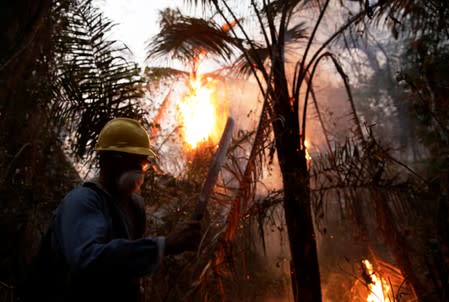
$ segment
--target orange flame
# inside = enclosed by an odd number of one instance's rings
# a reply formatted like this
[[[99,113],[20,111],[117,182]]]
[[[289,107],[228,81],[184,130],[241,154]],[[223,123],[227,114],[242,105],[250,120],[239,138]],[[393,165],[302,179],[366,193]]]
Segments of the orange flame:
[[[222,131],[224,127],[225,116],[227,113],[224,102],[220,104],[217,97],[216,80],[209,77],[193,74],[189,80],[189,91],[181,100],[178,104],[177,113],[182,126],[182,136],[185,142],[185,146],[190,150],[197,148],[199,144],[206,143],[214,144],[218,143]]]
[[[363,260],[362,259],[362,263],[366,269],[371,279],[371,281],[368,285],[370,292],[367,298],[367,302],[390,302],[388,296],[390,289],[390,287],[385,280],[376,274],[373,270],[373,266],[367,259]]]

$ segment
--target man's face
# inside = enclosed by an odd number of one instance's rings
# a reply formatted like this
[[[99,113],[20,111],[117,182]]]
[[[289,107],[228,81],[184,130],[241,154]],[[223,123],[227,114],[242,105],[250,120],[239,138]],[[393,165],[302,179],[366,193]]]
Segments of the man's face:
[[[143,185],[145,173],[148,169],[150,167],[150,163],[147,156],[137,155],[124,153],[120,154],[120,158],[117,163],[119,171],[117,180],[117,184],[119,191],[125,195],[130,195],[134,193],[139,193],[142,185]]]

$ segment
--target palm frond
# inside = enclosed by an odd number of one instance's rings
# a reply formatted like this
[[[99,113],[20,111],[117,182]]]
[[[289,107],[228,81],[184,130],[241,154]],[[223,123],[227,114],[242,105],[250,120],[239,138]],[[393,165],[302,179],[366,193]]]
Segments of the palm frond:
[[[151,67],[146,67],[144,72],[148,81],[153,82],[157,82],[164,79],[170,79],[175,78],[179,76],[188,76],[189,74],[188,72],[181,70],[172,68],[162,67],[155,67],[149,66]]]
[[[292,12],[296,10],[302,9],[309,8],[313,5],[317,5],[319,1],[313,0],[305,0],[307,1],[299,0],[275,0],[270,2],[262,8],[266,15],[274,16],[278,16],[285,10]]]
[[[213,21],[199,18],[182,16],[179,10],[167,9],[161,12],[161,30],[148,45],[148,59],[169,55],[173,59],[177,59],[186,62],[192,62],[197,59],[200,54],[206,54],[217,55],[227,60],[231,58],[235,45],[237,45],[237,39],[232,37],[219,25]]]
[[[357,237],[374,242],[379,241],[379,232],[382,236],[382,241],[388,245],[395,257],[400,263],[402,272],[406,274],[413,284],[419,284],[418,268],[428,257],[428,252],[420,252],[427,244],[428,237],[417,235],[421,232],[428,232],[427,226],[420,223],[429,217],[437,217],[435,205],[423,201],[429,188],[428,184],[407,167],[391,157],[389,150],[379,145],[369,130],[369,136],[365,142],[349,140],[335,147],[329,154],[313,159],[311,181],[311,189],[314,211],[319,229],[326,231],[323,223],[326,212],[332,211],[336,209],[340,211],[340,223],[344,220],[348,220],[352,229],[357,231],[352,233]]]
[[[262,63],[266,62],[269,57],[270,57],[271,51],[269,48],[262,46],[255,46],[254,48],[245,50],[245,54],[240,55],[235,61],[232,66],[232,70],[241,75],[246,77],[251,75],[253,69],[261,70],[265,67],[257,62],[262,62]]]
[[[285,34],[285,42],[288,43],[294,43],[308,38],[306,27],[306,23],[304,22],[299,22],[292,27],[287,30]]]
[[[106,122],[114,116],[125,116],[137,118],[141,116],[137,100],[143,95],[142,86],[143,82],[139,74],[139,69],[136,64],[129,62],[124,56],[128,48],[124,45],[112,40],[107,40],[104,35],[113,28],[114,24],[106,18],[96,9],[92,6],[91,1],[83,1],[76,10],[67,14],[67,25],[57,39],[57,64],[58,76],[54,84],[55,99],[63,96],[64,103],[60,102],[60,118],[73,125],[68,131],[74,133],[74,144],[73,153],[76,157],[80,158],[93,152],[95,139]]]
[[[264,4],[263,10],[265,13],[270,15],[275,16],[281,13],[285,5],[289,5],[290,6],[295,5],[301,1],[292,1],[274,0],[276,1],[272,1],[265,5]]]
[[[260,45],[253,41],[253,48],[249,48],[244,50],[244,54],[240,55],[233,63],[232,70],[236,72],[236,74],[246,77],[251,75],[253,68],[260,70],[265,67],[262,64],[262,66],[257,62],[267,62],[271,55],[271,49],[267,46]],[[294,43],[307,38],[307,34],[305,24],[304,22],[300,22],[286,31],[285,36],[285,41],[287,44]]]
[[[446,40],[449,36],[449,8],[446,0],[432,0],[428,1],[410,0],[390,0],[388,1],[383,1],[382,5],[377,10],[373,12],[373,22],[380,23],[382,19],[386,25],[390,28],[396,39],[400,33],[413,36],[425,34],[442,35]]]
[[[418,206],[419,201],[417,188],[425,188],[426,184],[414,173],[410,173],[410,169],[392,158],[389,150],[380,146],[369,130],[369,135],[365,142],[347,139],[343,144],[336,144],[332,151],[313,159],[311,176],[312,184],[312,194],[316,213],[323,213],[325,204],[335,202],[341,202],[341,217],[350,218],[363,228],[369,223],[365,220],[372,219],[364,214],[364,207],[373,206],[363,200],[370,201],[377,200],[376,194],[382,194],[397,224],[405,223],[407,219],[413,220],[425,213],[417,213],[416,208],[425,209]],[[319,216],[316,221],[320,221]]]

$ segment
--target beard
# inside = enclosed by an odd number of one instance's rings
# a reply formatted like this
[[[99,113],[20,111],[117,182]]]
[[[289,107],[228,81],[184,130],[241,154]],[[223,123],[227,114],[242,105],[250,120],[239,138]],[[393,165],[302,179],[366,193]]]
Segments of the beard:
[[[119,191],[121,194],[129,196],[135,193],[140,193],[141,187],[143,185],[144,181],[144,174],[139,170],[130,170],[132,171],[127,171],[121,174],[117,181],[117,184]]]

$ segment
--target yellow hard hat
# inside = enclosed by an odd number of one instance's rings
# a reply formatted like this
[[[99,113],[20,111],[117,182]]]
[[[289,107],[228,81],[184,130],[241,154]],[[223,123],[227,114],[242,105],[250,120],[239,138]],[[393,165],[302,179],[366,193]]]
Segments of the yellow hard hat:
[[[106,124],[101,131],[95,149],[97,151],[114,151],[156,157],[155,152],[151,149],[149,137],[146,131],[137,120],[126,118],[115,118],[106,123]]]

